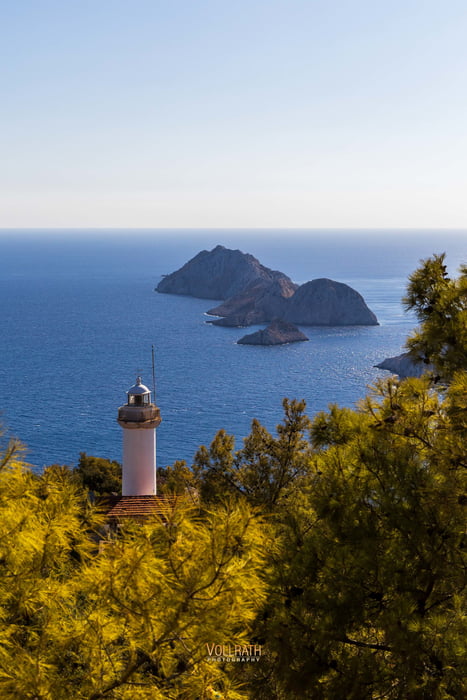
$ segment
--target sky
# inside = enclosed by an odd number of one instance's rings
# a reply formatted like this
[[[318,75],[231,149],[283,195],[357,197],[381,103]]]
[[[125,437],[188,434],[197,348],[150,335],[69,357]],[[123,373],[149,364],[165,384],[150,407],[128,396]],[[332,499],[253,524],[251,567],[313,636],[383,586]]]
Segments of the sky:
[[[293,228],[467,228],[467,2],[461,0],[199,0],[0,0],[0,228],[132,228],[288,227]]]

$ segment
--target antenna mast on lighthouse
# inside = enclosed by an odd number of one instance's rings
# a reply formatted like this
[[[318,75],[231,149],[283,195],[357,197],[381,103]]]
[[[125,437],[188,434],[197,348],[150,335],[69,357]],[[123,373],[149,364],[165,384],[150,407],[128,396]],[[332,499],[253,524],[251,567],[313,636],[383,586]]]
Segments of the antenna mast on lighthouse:
[[[156,404],[156,393],[155,372],[155,358],[154,345],[152,345],[152,369],[153,389],[153,403]]]

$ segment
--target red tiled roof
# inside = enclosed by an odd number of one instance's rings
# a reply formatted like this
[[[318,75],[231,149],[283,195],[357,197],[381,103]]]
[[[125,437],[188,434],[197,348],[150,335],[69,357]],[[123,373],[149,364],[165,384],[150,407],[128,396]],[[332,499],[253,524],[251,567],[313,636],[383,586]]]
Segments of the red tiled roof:
[[[146,496],[109,496],[102,500],[102,507],[108,519],[113,521],[128,518],[134,518],[140,520],[156,515],[166,519],[173,510],[177,499],[172,496],[144,495]]]

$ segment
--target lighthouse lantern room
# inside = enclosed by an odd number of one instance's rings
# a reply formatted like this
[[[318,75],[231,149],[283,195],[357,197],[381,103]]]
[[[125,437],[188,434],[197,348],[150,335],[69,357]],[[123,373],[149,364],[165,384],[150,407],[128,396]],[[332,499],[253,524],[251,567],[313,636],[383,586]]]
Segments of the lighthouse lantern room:
[[[127,391],[128,399],[127,403],[118,409],[118,423],[123,429],[123,451],[122,496],[138,496],[153,495],[157,494],[156,485],[156,429],[161,422],[160,410],[151,400],[151,391],[142,382],[141,377],[137,377],[136,384]]]

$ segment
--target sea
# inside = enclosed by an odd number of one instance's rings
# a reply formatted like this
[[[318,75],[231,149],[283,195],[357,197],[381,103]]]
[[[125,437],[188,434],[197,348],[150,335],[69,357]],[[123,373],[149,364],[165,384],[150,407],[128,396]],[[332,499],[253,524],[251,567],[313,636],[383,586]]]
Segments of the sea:
[[[184,458],[190,465],[200,444],[209,445],[219,428],[234,436],[239,449],[255,417],[273,433],[283,417],[282,398],[305,399],[310,417],[334,404],[355,407],[377,380],[390,375],[374,366],[384,358],[402,353],[406,339],[417,324],[413,315],[404,311],[402,301],[408,277],[423,258],[446,251],[450,274],[467,262],[467,231],[455,230],[196,230],[0,230],[0,419],[4,427],[3,444],[13,436],[26,446],[25,460],[38,472],[50,464],[76,465],[81,452],[120,461],[122,456],[122,432],[116,421],[118,407],[126,402],[126,392],[138,375],[153,390],[152,347],[155,355],[155,390],[163,421],[157,430],[157,466],[165,466]],[[238,345],[236,341],[244,334],[258,329],[220,328],[208,323],[206,312],[216,301],[154,292],[162,275],[175,271],[201,250],[209,250],[219,244],[253,254],[262,264],[285,273],[298,283],[325,276],[348,284],[361,293],[381,324],[373,327],[302,327],[310,342],[270,347]]]

